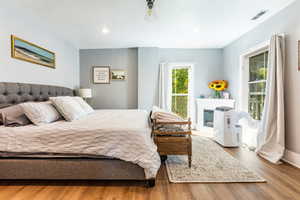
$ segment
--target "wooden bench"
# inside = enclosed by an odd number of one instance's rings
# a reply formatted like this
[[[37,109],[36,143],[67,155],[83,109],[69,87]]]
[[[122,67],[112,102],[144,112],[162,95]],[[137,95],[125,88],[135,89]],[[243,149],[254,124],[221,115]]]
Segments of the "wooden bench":
[[[188,163],[189,167],[191,167],[192,157],[192,151],[191,124],[191,120],[189,119],[188,121],[176,122],[163,122],[155,120],[153,120],[152,131],[152,135],[156,144],[158,148],[158,151],[161,156],[174,155],[187,155],[188,157]],[[161,127],[167,126],[173,126],[178,128],[174,128],[174,130],[165,130]]]

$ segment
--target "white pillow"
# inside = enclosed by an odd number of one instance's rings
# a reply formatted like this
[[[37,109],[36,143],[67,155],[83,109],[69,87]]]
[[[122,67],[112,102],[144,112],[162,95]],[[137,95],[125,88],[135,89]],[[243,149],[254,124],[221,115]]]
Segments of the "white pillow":
[[[80,97],[73,97],[73,98],[76,102],[80,104],[81,108],[88,114],[93,113],[94,111],[94,109],[85,101]]]
[[[33,103],[24,103],[19,105],[23,108],[25,114],[31,122],[35,124],[35,125],[39,125],[46,124],[59,120],[61,116],[60,115],[51,103],[52,102],[43,102],[37,103],[31,102]]]
[[[82,108],[78,102],[76,101],[71,97],[50,97],[51,102],[52,102],[58,111],[65,119],[65,120],[70,121],[76,120],[88,114],[82,109]]]

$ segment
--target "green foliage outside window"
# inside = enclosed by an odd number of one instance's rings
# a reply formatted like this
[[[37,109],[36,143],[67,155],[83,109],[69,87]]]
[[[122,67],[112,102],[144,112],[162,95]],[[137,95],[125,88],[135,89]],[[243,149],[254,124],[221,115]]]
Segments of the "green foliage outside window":
[[[180,116],[184,119],[187,119],[188,115],[187,111],[188,101],[188,97],[186,96],[172,96],[172,112],[173,112]]]
[[[250,114],[253,118],[257,120],[261,120],[264,105],[266,88],[266,83],[268,68],[267,69],[268,63],[268,51],[267,51],[252,57],[250,57],[249,62],[249,91],[248,106],[248,110]]]
[[[172,72],[172,95],[173,93],[172,100],[172,111],[180,116],[185,119],[188,117],[188,95],[189,81],[188,72],[189,72],[187,68],[182,68],[180,69],[173,69]]]
[[[267,72],[267,66],[268,56],[268,52],[265,52],[258,55],[254,56],[249,59],[249,70],[250,74],[249,79],[250,83],[252,81],[266,80]]]
[[[188,69],[184,68],[185,69],[176,69],[172,70],[172,93],[175,94],[188,94]]]

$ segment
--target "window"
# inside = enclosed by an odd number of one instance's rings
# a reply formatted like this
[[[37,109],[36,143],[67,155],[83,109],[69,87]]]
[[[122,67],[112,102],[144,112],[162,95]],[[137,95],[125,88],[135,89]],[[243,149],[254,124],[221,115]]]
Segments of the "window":
[[[261,120],[264,103],[264,101],[266,93],[266,81],[267,75],[268,55],[268,51],[264,51],[264,52],[254,56],[249,57],[249,67],[248,96],[248,111],[253,118],[257,120]]]
[[[239,97],[238,102],[239,110],[250,113],[251,117],[257,120],[262,120],[262,115],[266,93],[266,82],[268,70],[268,53],[269,45],[270,41],[266,41],[248,50],[240,56],[240,84]],[[239,122],[242,126],[242,133],[243,131],[242,141],[249,146],[256,146],[257,144],[258,128],[252,128],[247,120],[243,120]]]
[[[187,66],[177,66],[172,68],[171,74],[172,78],[171,79],[172,83],[171,84],[172,86],[171,91],[172,89],[171,96],[171,111],[177,114],[183,118],[186,119],[190,116],[189,111],[190,113],[190,85],[191,87],[190,80],[190,75],[191,67]]]

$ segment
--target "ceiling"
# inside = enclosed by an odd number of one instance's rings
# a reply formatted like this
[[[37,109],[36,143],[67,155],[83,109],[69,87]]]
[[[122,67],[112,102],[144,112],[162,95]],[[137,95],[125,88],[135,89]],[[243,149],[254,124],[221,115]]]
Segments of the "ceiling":
[[[2,4],[0,9],[12,9],[21,14],[16,16],[28,17],[36,23],[40,23],[45,25],[59,36],[67,40],[80,49],[105,48],[120,48],[131,47],[152,46],[164,48],[221,48],[225,46],[284,8],[295,0],[156,0],[155,8],[157,13],[157,19],[150,22],[145,21],[146,0],[6,0]],[[249,20],[262,10],[268,10],[268,13],[256,21]],[[103,34],[103,28],[107,30]]]

